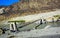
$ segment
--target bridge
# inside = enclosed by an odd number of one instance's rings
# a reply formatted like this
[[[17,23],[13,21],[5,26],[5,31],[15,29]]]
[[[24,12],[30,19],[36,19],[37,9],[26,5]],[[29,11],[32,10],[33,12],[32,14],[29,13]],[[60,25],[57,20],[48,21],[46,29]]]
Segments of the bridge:
[[[25,23],[25,20],[22,26],[17,27],[17,23],[22,21],[8,21],[10,24],[10,31],[18,31],[18,28],[22,28],[31,24],[36,22],[40,22],[39,23],[35,28],[36,29],[38,29],[36,28],[42,24],[44,23],[42,22],[46,23],[46,20],[44,19],[40,19],[36,20],[32,22]],[[43,22],[43,20],[44,20],[44,21]]]

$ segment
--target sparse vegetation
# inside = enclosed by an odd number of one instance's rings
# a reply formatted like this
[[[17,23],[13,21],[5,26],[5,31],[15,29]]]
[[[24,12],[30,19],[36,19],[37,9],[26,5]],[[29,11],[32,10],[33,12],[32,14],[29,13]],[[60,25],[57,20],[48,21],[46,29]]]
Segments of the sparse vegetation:
[[[53,17],[60,19],[60,15],[56,15]]]
[[[60,7],[60,0],[21,0],[21,1],[17,3],[7,7],[3,7],[5,8],[5,12],[7,13],[0,15],[0,21],[6,20],[10,19],[14,17],[22,16],[34,14],[43,13],[53,11],[55,11],[55,9],[59,9]]]

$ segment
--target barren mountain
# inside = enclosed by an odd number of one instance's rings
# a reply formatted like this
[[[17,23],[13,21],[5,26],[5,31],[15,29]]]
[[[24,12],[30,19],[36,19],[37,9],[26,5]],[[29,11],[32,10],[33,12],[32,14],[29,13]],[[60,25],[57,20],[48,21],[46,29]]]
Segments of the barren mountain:
[[[60,9],[60,0],[19,0],[21,1],[10,6],[4,7],[0,7],[0,8],[4,8],[4,12],[6,13],[1,14],[0,17],[0,21],[6,20],[11,18],[21,16],[33,14],[43,13],[47,12],[46,13],[51,11],[55,11],[55,9]]]

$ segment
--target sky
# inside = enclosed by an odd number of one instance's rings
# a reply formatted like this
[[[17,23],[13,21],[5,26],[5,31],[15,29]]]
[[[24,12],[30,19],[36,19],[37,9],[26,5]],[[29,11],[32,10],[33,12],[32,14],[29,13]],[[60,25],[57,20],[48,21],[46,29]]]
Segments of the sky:
[[[0,6],[8,6],[13,4],[14,3],[19,2],[19,0],[0,0]]]

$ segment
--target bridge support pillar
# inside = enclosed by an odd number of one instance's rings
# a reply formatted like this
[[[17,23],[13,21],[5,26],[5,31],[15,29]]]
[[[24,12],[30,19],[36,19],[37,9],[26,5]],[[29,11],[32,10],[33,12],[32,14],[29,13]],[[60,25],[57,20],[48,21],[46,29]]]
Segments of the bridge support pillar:
[[[11,23],[10,26],[10,30],[11,32],[15,32],[18,31],[16,23]]]

